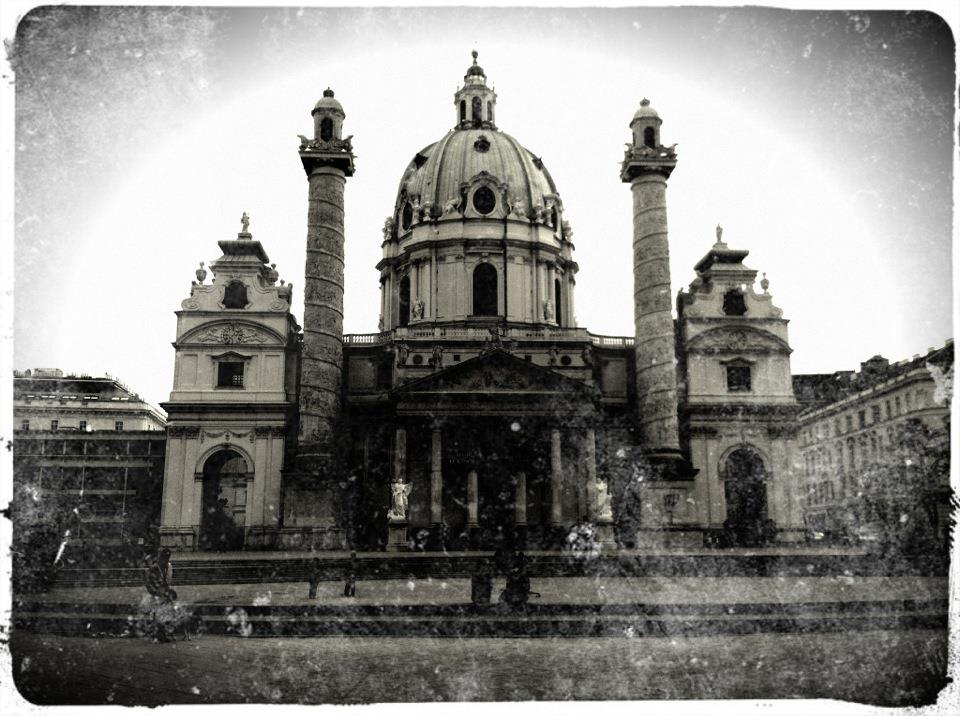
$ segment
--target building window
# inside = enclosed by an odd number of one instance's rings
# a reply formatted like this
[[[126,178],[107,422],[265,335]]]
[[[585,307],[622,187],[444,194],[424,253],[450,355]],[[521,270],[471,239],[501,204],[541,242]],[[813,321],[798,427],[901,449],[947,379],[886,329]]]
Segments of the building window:
[[[862,429],[866,427],[866,412],[863,410],[858,411],[858,427]]]
[[[87,421],[83,420],[82,420],[80,421],[79,422],[79,427],[80,431],[84,431],[84,433],[87,429]]]
[[[29,420],[22,420],[21,423],[21,430],[25,432],[29,432],[30,428],[30,424]]]
[[[887,420],[892,418],[892,413],[891,404],[889,400],[885,401],[885,408],[886,416]]]
[[[238,309],[244,308],[248,305],[247,292],[245,285],[239,281],[231,281],[225,289],[224,293],[223,304],[225,308]]]
[[[655,131],[653,127],[646,127],[643,134],[644,138],[644,145],[651,148],[655,148]]]
[[[460,122],[464,122],[466,119],[466,104],[465,100],[460,100]]]
[[[486,215],[491,213],[496,208],[496,196],[490,188],[485,186],[481,186],[474,192],[473,199],[474,208],[481,214]]]
[[[899,415],[901,412],[901,403],[900,396],[896,396],[895,399],[895,414]]]
[[[399,326],[404,327],[409,324],[410,314],[410,277],[404,276],[400,281],[399,287],[398,316],[398,322]]]
[[[852,420],[852,416],[850,415],[845,415],[846,432],[848,432],[852,431],[853,427]]]
[[[556,322],[558,326],[562,325],[562,292],[560,279],[559,278],[554,281],[554,291],[555,313]]]
[[[731,392],[747,392],[751,391],[751,371],[750,366],[740,365],[729,365],[726,367],[727,379],[727,389]]]
[[[57,431],[59,427],[59,421],[57,420],[53,420],[51,421],[51,425],[50,427],[51,431]]]
[[[115,431],[120,432],[124,430],[124,425],[123,421],[115,421]]]
[[[486,105],[487,113],[487,121],[492,123],[493,119],[492,104],[489,100]]]
[[[408,230],[411,228],[413,220],[413,209],[410,202],[406,202],[403,207],[401,214],[401,226],[404,231]]]
[[[490,263],[481,263],[475,269],[473,275],[473,316],[497,316],[497,271]]]
[[[331,118],[326,117],[321,120],[320,129],[320,140],[327,142],[333,138],[333,122]]]
[[[746,314],[747,310],[745,303],[744,296],[742,292],[736,289],[732,289],[724,294],[723,301],[723,314],[730,316],[741,316]]]
[[[912,410],[912,397],[909,392],[904,395],[906,410],[908,411]]]
[[[244,363],[240,361],[225,361],[217,363],[217,388],[243,388],[244,382]]]
[[[876,424],[880,422],[882,418],[881,413],[881,409],[879,405],[872,405],[871,408],[871,415],[872,423]]]
[[[478,97],[472,97],[472,118],[474,126],[479,126],[482,121],[482,100]]]

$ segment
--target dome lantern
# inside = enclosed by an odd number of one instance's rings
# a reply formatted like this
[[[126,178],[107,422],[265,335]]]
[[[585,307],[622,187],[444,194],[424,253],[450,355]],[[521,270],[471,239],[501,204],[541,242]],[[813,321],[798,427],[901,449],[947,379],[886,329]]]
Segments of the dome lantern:
[[[644,146],[654,149],[660,146],[660,128],[662,120],[657,112],[651,105],[649,99],[643,98],[629,125],[633,131],[634,147]]]
[[[474,129],[478,128],[497,129],[494,122],[496,99],[496,93],[487,86],[484,69],[477,63],[478,51],[472,50],[473,63],[468,68],[464,77],[464,86],[457,90],[455,94],[455,106],[457,114],[456,129]]]
[[[314,120],[314,139],[328,142],[332,139],[341,139],[342,124],[345,117],[345,113],[341,104],[334,96],[334,91],[328,87],[323,93],[322,97],[316,104],[311,113]]]

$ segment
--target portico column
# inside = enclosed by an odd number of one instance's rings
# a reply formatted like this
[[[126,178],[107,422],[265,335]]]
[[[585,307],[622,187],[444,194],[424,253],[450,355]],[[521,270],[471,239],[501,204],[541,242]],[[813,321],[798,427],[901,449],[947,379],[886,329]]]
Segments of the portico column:
[[[440,429],[434,429],[432,432],[431,459],[431,523],[438,524],[442,522],[442,441],[442,434]]]
[[[524,526],[527,522],[526,499],[526,476],[525,472],[519,472],[516,476],[515,514],[515,524],[518,526]]]
[[[555,428],[551,430],[551,451],[550,455],[551,471],[550,487],[551,489],[551,500],[550,523],[555,525],[560,523],[562,518],[561,505],[561,482],[562,468],[561,453],[560,430]]]
[[[403,428],[397,428],[395,438],[393,481],[402,483],[405,482],[406,472],[406,430]]]
[[[467,494],[468,504],[468,527],[476,527],[478,524],[478,497],[477,474],[475,470],[471,470],[468,474]]]
[[[589,428],[585,431],[584,440],[584,458],[587,476],[586,486],[587,508],[587,517],[590,522],[594,522],[598,515],[597,492],[596,446],[595,441],[595,432],[593,428]]]

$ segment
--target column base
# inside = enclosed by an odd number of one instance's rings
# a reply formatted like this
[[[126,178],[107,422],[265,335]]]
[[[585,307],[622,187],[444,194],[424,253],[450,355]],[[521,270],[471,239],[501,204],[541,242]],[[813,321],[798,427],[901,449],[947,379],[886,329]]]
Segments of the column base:
[[[390,520],[388,527],[389,530],[387,548],[388,551],[406,551],[410,550],[409,535],[409,521],[403,520]]]
[[[197,551],[197,538],[198,528],[194,527],[161,527],[159,532],[160,536],[160,546],[175,551]]]
[[[277,531],[277,527],[260,526],[247,528],[244,541],[244,547],[247,549],[271,549],[276,547],[278,539]]]

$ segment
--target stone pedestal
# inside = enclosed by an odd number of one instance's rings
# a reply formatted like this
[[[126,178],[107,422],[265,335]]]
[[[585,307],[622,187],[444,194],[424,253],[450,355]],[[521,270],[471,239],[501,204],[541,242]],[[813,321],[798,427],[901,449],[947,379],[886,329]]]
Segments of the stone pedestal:
[[[595,523],[596,537],[596,542],[605,550],[616,548],[616,544],[615,533],[612,521],[598,521]]]
[[[160,527],[160,546],[165,547],[173,551],[196,551],[197,547],[197,535],[199,528],[189,527]]]
[[[410,549],[409,540],[409,520],[390,520],[388,527],[389,528],[387,550],[390,551],[406,551]]]

